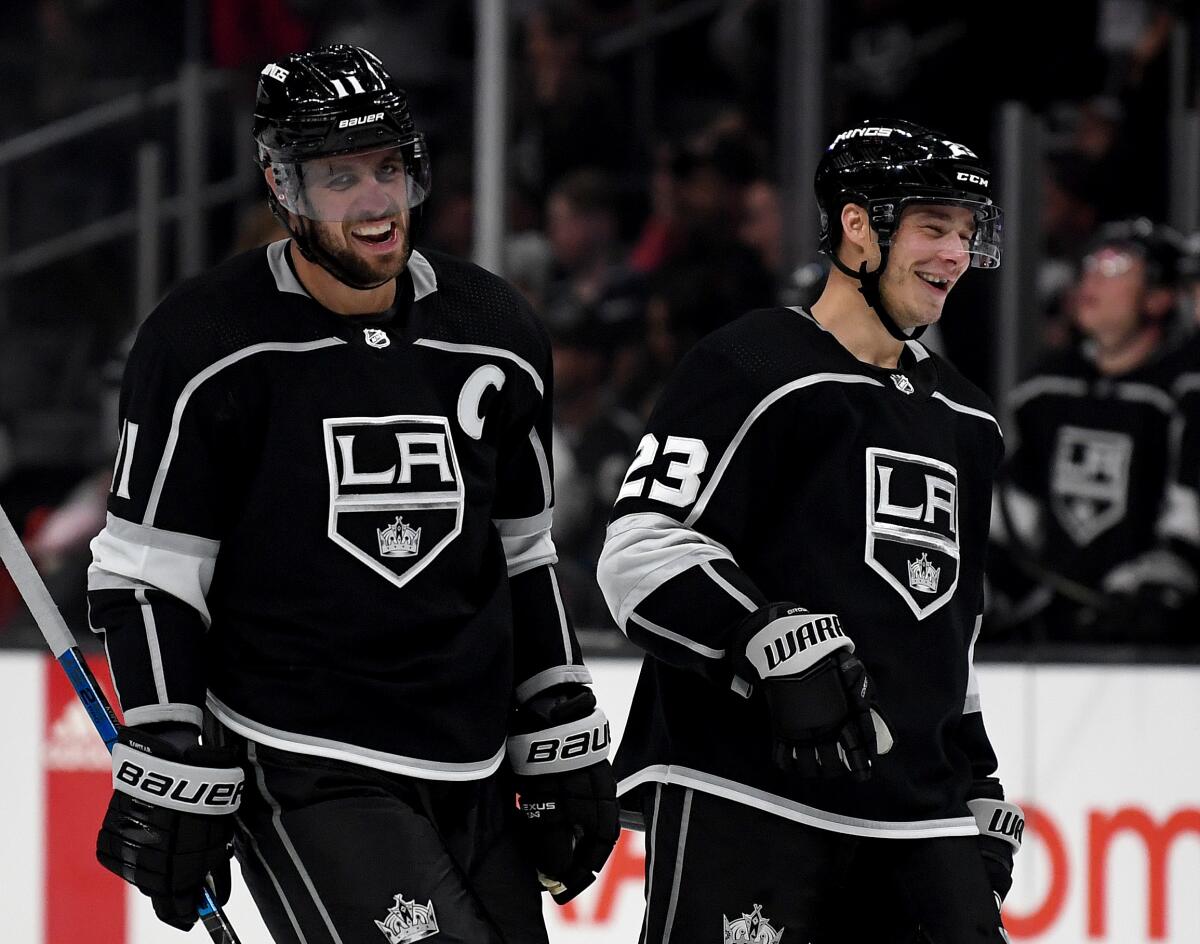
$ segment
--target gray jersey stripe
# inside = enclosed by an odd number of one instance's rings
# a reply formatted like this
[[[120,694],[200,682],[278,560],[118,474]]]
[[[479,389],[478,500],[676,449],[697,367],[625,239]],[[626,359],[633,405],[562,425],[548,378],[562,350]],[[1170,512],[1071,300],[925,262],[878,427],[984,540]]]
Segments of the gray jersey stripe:
[[[310,895],[335,944],[343,944],[342,940],[333,924],[330,916],[295,848],[283,824],[281,807],[271,794],[265,783],[265,773],[256,756],[256,745],[250,741],[247,745],[248,758],[255,771],[255,778],[261,794],[272,811],[272,823],[300,878]]]
[[[186,384],[175,404],[169,433],[143,518],[142,524],[148,526],[153,524],[170,465],[178,441],[182,416],[190,398],[201,384],[232,364],[259,353],[270,352],[306,352],[344,344],[344,340],[336,338],[327,338],[316,341],[298,343],[282,342],[266,342],[249,346],[220,359],[201,371]]]
[[[110,512],[106,516],[105,529],[113,536],[132,543],[187,555],[191,557],[216,559],[219,551],[220,541],[190,534],[152,527],[131,522],[114,515]]]
[[[662,944],[669,944],[677,907],[680,890],[688,828],[693,797],[693,791],[689,788],[685,793],[681,817],[680,832],[677,846],[673,879],[663,937]]]
[[[689,527],[701,516],[740,444],[748,433],[751,426],[769,407],[789,393],[818,384],[828,382],[871,385],[879,387],[883,386],[879,381],[860,375],[823,372],[797,379],[779,388],[761,400],[748,415],[724,452],[712,476],[705,486],[699,498],[683,523]]]
[[[408,263],[408,270],[411,276],[414,288],[414,301],[418,301],[438,290],[436,274],[431,264],[420,252],[413,250]]]
[[[551,566],[548,573],[551,584],[562,636],[564,651],[564,658],[565,664],[573,664],[573,656],[570,638],[569,625],[561,595],[555,571]]]
[[[293,930],[301,944],[308,944],[307,940],[291,906],[274,871],[262,853],[260,845],[243,821],[240,815],[236,815],[235,820],[245,840],[266,873],[272,885]]]
[[[155,689],[159,705],[168,705],[169,700],[167,692],[160,644],[153,609],[148,601],[145,590],[136,590],[135,598],[139,605],[142,615],[147,646]]]
[[[984,411],[970,407],[952,400],[941,393],[936,391],[932,394],[932,398],[943,402],[953,410],[964,414],[973,416],[990,422],[996,427],[997,431],[1003,435],[1000,425],[994,416]]]
[[[748,611],[752,612],[759,608],[752,600],[717,573],[710,560],[705,560],[700,564],[701,570],[705,573],[720,587],[724,590]]]
[[[629,622],[633,623],[646,631],[680,645],[702,656],[713,659],[722,659],[725,655],[725,650],[710,648],[641,617],[633,613],[629,618]]]
[[[486,356],[494,356],[511,361],[530,376],[539,395],[544,397],[544,385],[541,378],[530,363],[513,352],[498,347],[476,344],[451,342],[425,338],[419,338],[412,342],[416,345],[424,346],[450,352],[479,354]]]
[[[498,769],[505,755],[505,746],[502,742],[494,756],[478,762],[450,763],[392,754],[348,743],[294,733],[264,725],[234,711],[210,693],[207,699],[208,707],[225,726],[251,741],[294,753],[325,757],[421,779],[456,781],[485,779]]]
[[[978,831],[973,816],[913,821],[877,821],[850,817],[825,811],[692,768],[673,765],[650,765],[619,781],[617,793],[621,796],[644,783],[651,782],[681,786],[755,808],[779,817],[813,827],[851,835],[884,838],[977,835]]]

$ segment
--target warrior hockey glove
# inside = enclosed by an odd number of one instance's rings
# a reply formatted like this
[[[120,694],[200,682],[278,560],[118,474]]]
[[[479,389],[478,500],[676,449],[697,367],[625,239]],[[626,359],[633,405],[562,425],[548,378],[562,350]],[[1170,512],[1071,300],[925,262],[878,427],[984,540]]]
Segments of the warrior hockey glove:
[[[516,712],[515,729],[520,732],[507,739],[507,754],[516,778],[520,812],[524,822],[523,837],[544,886],[558,904],[565,904],[592,883],[608,857],[620,833],[615,781],[607,757],[610,741],[609,724],[590,690],[576,682],[555,686],[527,702]]]
[[[97,840],[97,856],[101,864],[150,897],[157,916],[166,923],[186,931],[195,923],[207,876],[212,875],[214,895],[222,905],[230,895],[229,856],[234,827],[233,814],[240,805],[244,776],[231,751],[198,746],[176,747],[168,736],[156,736],[135,728],[121,727],[112,754],[114,791]]]
[[[874,701],[874,685],[860,660],[853,655],[854,644],[843,632],[836,614],[815,614],[786,602],[761,607],[743,622],[735,636],[733,689],[748,698],[753,688],[761,686],[769,709],[774,738],[774,762],[782,769],[807,777],[830,777],[848,774],[858,782],[870,778],[872,759],[891,750],[892,736]]]
[[[979,832],[980,853],[999,909],[1011,886],[1014,855],[1020,848],[1024,829],[1024,814],[1020,807],[1004,800],[1003,791],[998,781],[990,779],[975,781],[971,792],[975,796],[966,803],[975,818]]]

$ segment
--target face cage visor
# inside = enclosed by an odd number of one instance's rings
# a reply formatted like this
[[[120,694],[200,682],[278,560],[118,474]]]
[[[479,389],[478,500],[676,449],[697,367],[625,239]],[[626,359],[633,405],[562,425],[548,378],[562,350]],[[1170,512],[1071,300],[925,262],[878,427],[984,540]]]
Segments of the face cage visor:
[[[274,175],[276,197],[283,208],[296,215],[320,222],[358,222],[383,219],[396,216],[421,204],[430,192],[430,170],[423,136],[417,135],[411,140],[379,149],[313,158],[298,162],[269,160]]]
[[[895,200],[872,200],[869,209],[872,228],[877,232],[881,247],[890,245],[905,209],[917,207],[943,208],[948,207],[961,207],[971,211],[974,224],[974,231],[968,243],[963,249],[969,256],[969,266],[987,269],[998,268],[1000,264],[1003,214],[1001,209],[992,203],[979,200],[935,196],[923,197],[906,197]]]

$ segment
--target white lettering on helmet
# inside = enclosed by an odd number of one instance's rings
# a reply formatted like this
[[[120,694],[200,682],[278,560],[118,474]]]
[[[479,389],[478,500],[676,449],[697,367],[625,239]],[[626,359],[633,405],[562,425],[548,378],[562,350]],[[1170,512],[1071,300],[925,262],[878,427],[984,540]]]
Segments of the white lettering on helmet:
[[[835,138],[833,144],[835,145],[845,140],[849,140],[862,137],[889,137],[893,134],[903,134],[907,135],[909,133],[898,129],[883,127],[861,127],[851,129],[841,133]]]
[[[268,76],[282,82],[286,80],[289,75],[289,71],[276,64],[271,63],[263,68],[261,74]]]
[[[957,180],[975,184],[985,188],[989,186],[989,182],[986,178],[967,172],[957,172]]]
[[[384,113],[380,112],[363,116],[340,120],[336,128],[340,129],[373,123],[383,119]]]

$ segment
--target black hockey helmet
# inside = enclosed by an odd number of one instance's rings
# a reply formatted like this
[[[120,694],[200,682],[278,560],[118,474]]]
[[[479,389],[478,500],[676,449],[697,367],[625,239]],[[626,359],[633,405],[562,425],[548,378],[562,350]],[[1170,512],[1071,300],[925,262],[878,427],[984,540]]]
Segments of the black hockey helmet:
[[[991,172],[973,151],[915,123],[904,121],[866,120],[838,134],[821,159],[815,177],[815,191],[821,219],[820,250],[833,256],[841,211],[846,204],[855,203],[868,210],[871,226],[876,231],[881,246],[889,244],[904,206],[918,202],[965,206],[975,213],[977,230],[969,251],[973,267],[994,268],[1000,265],[1001,210],[991,200]]]
[[[265,66],[259,76],[253,128],[260,164],[284,170],[318,158],[395,148],[400,150],[409,177],[408,207],[416,207],[428,196],[430,180],[428,155],[423,135],[416,131],[405,92],[400,89],[375,55],[359,46],[337,44],[291,55]]]
[[[839,270],[860,282],[860,291],[891,334],[901,340],[921,335],[923,327],[905,333],[887,312],[879,293],[879,281],[887,262],[890,244],[904,208],[919,203],[959,206],[972,210],[976,229],[967,250],[972,267],[995,268],[1000,265],[1002,212],[991,199],[991,172],[972,150],[920,125],[908,121],[867,119],[839,133],[826,150],[815,173],[814,185],[820,216],[820,248]],[[859,271],[850,270],[837,256],[842,208],[852,203],[865,208],[882,253],[879,268],[868,273],[865,262]]]
[[[1111,274],[1118,274],[1113,267],[1120,264],[1120,257],[1105,257],[1102,250],[1116,250],[1118,254],[1139,257],[1145,262],[1146,284],[1151,287],[1172,289],[1178,286],[1186,275],[1190,261],[1185,241],[1179,233],[1171,227],[1156,223],[1145,217],[1107,223],[1099,229],[1089,242],[1084,252],[1082,264],[1084,268],[1095,265],[1112,269]]]

